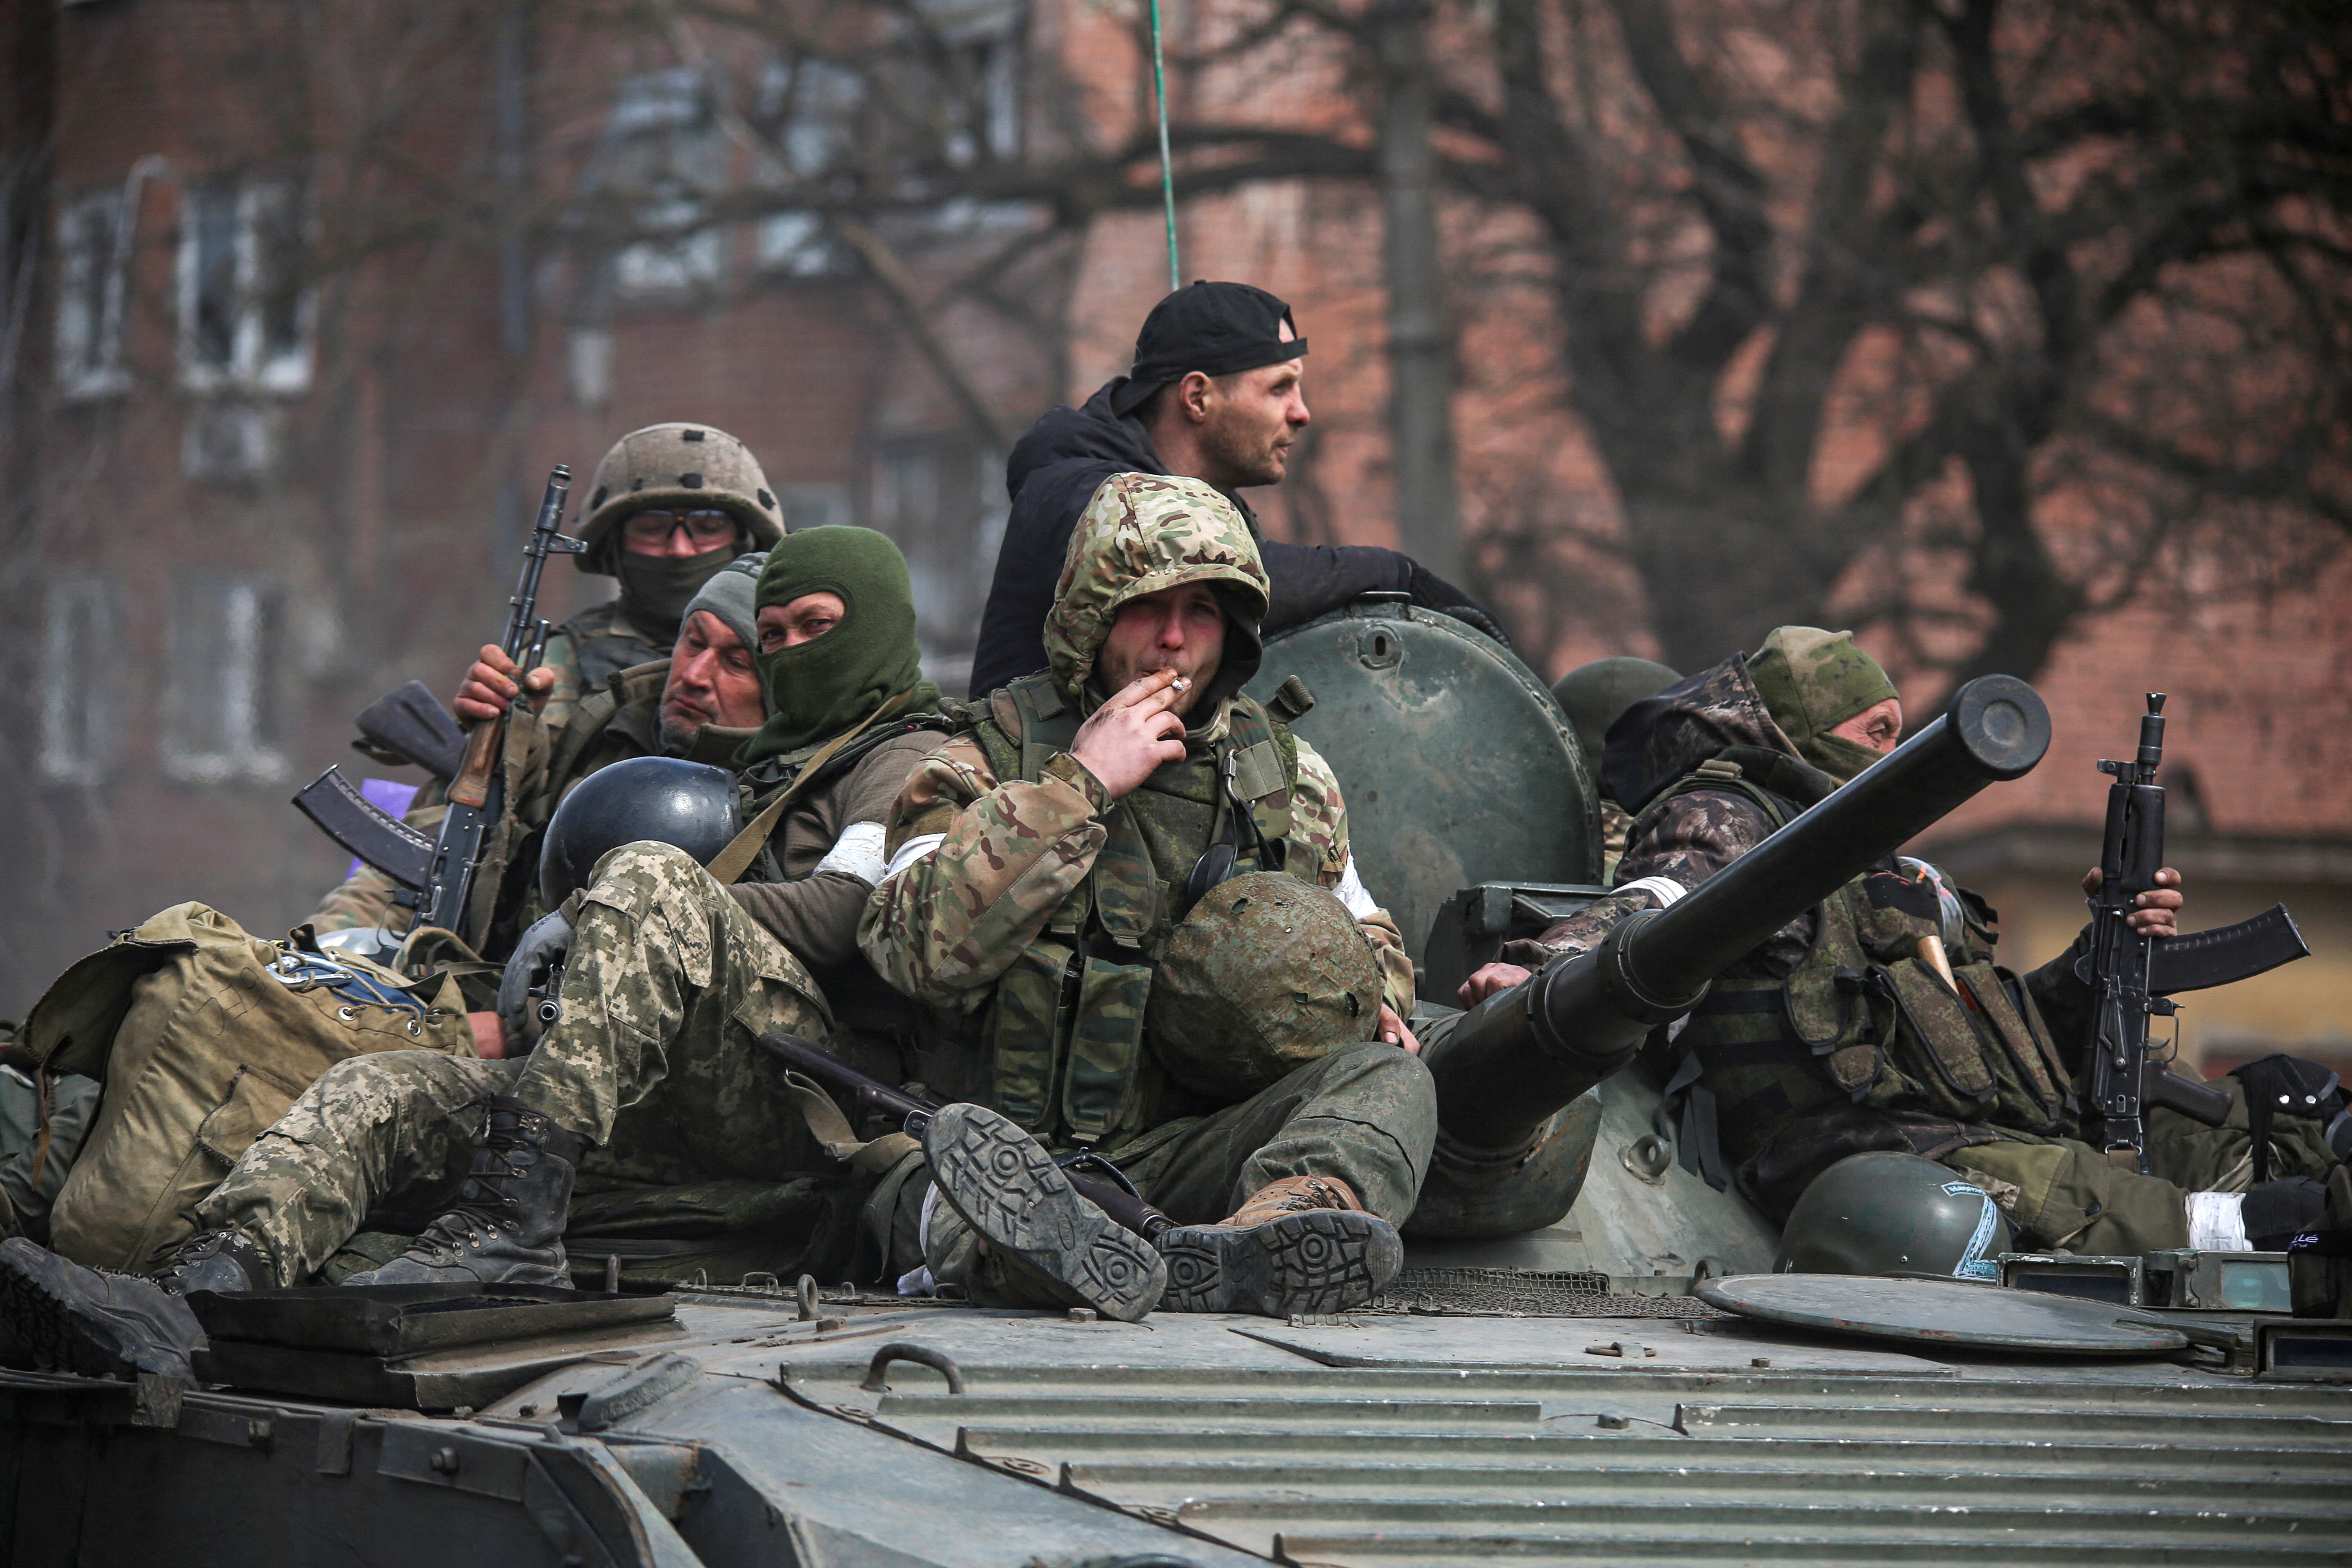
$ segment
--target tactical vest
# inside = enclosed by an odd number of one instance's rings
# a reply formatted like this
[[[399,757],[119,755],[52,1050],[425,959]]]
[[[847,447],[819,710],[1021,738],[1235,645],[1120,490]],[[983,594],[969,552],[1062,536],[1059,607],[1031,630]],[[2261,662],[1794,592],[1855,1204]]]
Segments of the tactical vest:
[[[1050,1142],[1102,1144],[1194,1109],[1149,1057],[1143,1026],[1155,966],[1187,909],[1186,888],[1202,856],[1214,853],[1224,874],[1297,868],[1312,876],[1317,849],[1291,838],[1299,754],[1295,738],[1257,702],[1238,695],[1230,702],[1227,735],[1207,755],[1164,766],[1105,814],[1108,835],[1086,879],[1003,974],[974,1022],[995,1108]],[[1000,782],[1041,780],[1046,763],[1073,745],[1082,718],[1044,673],[1020,679],[964,710],[972,733]]]
[[[1819,904],[1813,939],[1803,959],[1783,978],[1748,960],[1719,976],[1674,1040],[1678,1064],[1669,1089],[1685,1090],[1683,1157],[1717,1187],[1723,1186],[1722,1155],[1743,1168],[1790,1122],[1846,1105],[1911,1111],[2041,1135],[2072,1135],[2075,1108],[2067,1069],[2038,1010],[2015,973],[1994,963],[1992,911],[1972,894],[1957,893],[1959,918],[1948,928],[1934,885],[1888,860]],[[1794,815],[1789,803],[1718,760],[1686,778],[1671,792],[1723,791],[1748,797],[1778,829]],[[1923,943],[1941,943],[1952,972],[1951,984],[1936,970]]]

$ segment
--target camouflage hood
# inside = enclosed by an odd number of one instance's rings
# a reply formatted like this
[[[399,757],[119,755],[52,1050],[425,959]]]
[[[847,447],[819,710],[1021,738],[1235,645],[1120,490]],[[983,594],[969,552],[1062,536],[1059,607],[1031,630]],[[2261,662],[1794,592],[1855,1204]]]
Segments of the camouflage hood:
[[[1795,744],[1776,722],[1749,673],[1745,656],[1737,655],[1631,705],[1608,731],[1601,772],[1604,790],[1628,811],[1638,815],[1655,796],[1707,761],[1733,752],[1750,777],[1806,805],[1834,789],[1835,782],[1802,760]],[[1774,758],[1786,758],[1788,766],[1772,765]]]
[[[1227,627],[1219,670],[1192,710],[1195,734],[1215,728],[1228,699],[1255,673],[1264,653],[1257,627],[1267,607],[1267,579],[1255,538],[1233,503],[1209,485],[1192,479],[1129,472],[1113,475],[1102,482],[1073,531],[1043,638],[1056,687],[1087,711],[1099,700],[1087,687],[1118,608],[1132,598],[1197,582],[1211,584],[1225,609]]]

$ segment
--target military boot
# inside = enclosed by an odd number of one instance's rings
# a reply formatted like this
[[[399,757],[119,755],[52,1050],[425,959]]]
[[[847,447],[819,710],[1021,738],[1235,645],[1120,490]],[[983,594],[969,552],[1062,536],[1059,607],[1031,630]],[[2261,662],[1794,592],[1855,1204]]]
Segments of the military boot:
[[[1173,1227],[1158,1237],[1171,1280],[1162,1305],[1168,1310],[1206,1312],[1244,1311],[1276,1317],[1339,1311],[1365,1305],[1395,1276],[1402,1264],[1402,1244],[1393,1225],[1364,1209],[1349,1184],[1336,1176],[1299,1175],[1281,1178],[1251,1196],[1234,1215],[1218,1224]]]
[[[179,1245],[171,1260],[153,1278],[171,1295],[183,1297],[195,1291],[240,1292],[267,1288],[274,1283],[272,1268],[260,1248],[234,1231],[217,1230],[198,1232]]]
[[[119,1376],[134,1382],[142,1373],[192,1380],[190,1357],[207,1343],[200,1324],[180,1295],[147,1278],[102,1272],[76,1264],[20,1237],[0,1241],[0,1315],[17,1345],[39,1365],[89,1376]]]
[[[509,1097],[491,1097],[482,1144],[476,1150],[470,1173],[451,1208],[426,1226],[404,1255],[381,1267],[348,1277],[345,1286],[483,1282],[569,1287],[571,1283],[562,1237],[583,1140],[561,1128],[548,1116]]]
[[[1020,1300],[1022,1285],[1047,1287],[1043,1294],[1064,1304],[1088,1307],[1115,1321],[1137,1321],[1159,1305],[1167,1276],[1165,1264],[1151,1244],[1126,1229],[1077,1193],[1044,1147],[1011,1120],[983,1107],[959,1102],[934,1115],[922,1138],[926,1158],[937,1190],[992,1250],[992,1274]]]

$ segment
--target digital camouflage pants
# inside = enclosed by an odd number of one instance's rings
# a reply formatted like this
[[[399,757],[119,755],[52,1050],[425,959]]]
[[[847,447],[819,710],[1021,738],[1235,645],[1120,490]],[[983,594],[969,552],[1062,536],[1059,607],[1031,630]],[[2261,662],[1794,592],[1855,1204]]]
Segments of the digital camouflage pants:
[[[483,1097],[507,1093],[541,1110],[595,1146],[582,1161],[582,1173],[633,1184],[673,1184],[731,1178],[770,1183],[836,1167],[819,1149],[785,1087],[783,1068],[751,1043],[756,1033],[779,1030],[829,1044],[829,1019],[820,992],[793,955],[755,922],[687,855],[645,843],[612,852],[584,896],[561,987],[561,1016],[523,1061],[478,1061],[414,1050],[352,1058],[328,1070],[259,1138],[197,1208],[200,1226],[239,1231],[272,1258],[279,1283],[296,1283],[316,1270],[374,1212],[413,1187],[443,1180],[478,1135]]]

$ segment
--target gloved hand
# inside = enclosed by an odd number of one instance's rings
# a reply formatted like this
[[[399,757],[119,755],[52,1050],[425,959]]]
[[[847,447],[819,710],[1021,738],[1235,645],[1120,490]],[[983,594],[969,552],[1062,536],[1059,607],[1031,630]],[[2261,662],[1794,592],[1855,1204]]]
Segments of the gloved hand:
[[[1412,604],[1463,621],[1510,650],[1512,643],[1497,621],[1472,600],[1471,595],[1432,573],[1415,562],[1407,586]]]

